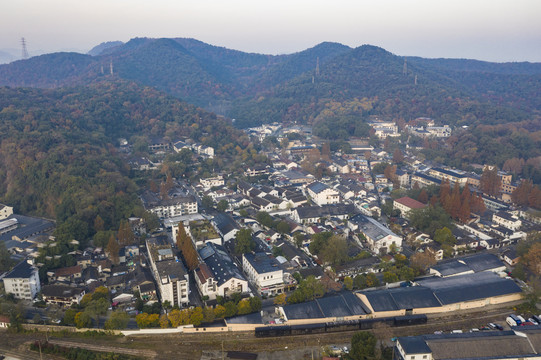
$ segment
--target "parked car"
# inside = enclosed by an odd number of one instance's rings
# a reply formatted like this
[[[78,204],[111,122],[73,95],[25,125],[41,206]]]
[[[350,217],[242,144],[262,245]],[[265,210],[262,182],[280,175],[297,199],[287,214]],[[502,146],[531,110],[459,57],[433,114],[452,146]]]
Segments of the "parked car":
[[[504,330],[502,326],[496,323],[494,324],[496,328],[497,329],[501,331]]]
[[[539,322],[532,317],[530,317],[529,319],[528,317],[528,322],[530,322],[534,324],[535,325],[539,325]]]

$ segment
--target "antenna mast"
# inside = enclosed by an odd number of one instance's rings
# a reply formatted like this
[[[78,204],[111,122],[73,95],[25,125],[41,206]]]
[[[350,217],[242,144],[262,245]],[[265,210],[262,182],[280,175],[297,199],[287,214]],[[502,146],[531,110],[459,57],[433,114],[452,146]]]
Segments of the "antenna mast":
[[[316,77],[319,77],[320,73],[319,64],[319,57],[317,57],[316,65],[315,74]]]
[[[24,37],[21,38],[22,54],[22,59],[28,59],[29,57],[29,56],[26,45],[26,41]]]

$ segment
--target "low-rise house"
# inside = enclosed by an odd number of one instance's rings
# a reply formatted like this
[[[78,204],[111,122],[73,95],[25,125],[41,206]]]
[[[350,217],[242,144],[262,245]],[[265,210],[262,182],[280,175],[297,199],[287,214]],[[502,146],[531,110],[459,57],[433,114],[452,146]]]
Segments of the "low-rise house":
[[[351,230],[362,234],[366,240],[371,250],[375,253],[388,253],[393,246],[400,250],[402,243],[402,238],[380,223],[372,218],[361,214],[357,214],[348,221],[348,226]]]
[[[314,206],[300,207],[294,210],[291,216],[295,221],[304,225],[307,225],[319,222],[321,219],[333,217],[339,218],[340,220],[349,219],[349,217],[357,212],[355,206],[352,204],[333,204],[335,205]]]
[[[225,185],[225,182],[223,176],[219,175],[215,177],[205,178],[200,180],[201,185],[206,189],[209,189],[213,187],[217,187]]]
[[[504,262],[511,266],[515,266],[519,261],[521,257],[517,255],[516,250],[517,249],[511,248],[507,248],[501,253],[501,257]]]
[[[236,234],[240,229],[238,225],[234,219],[228,214],[222,213],[217,213],[212,220],[218,232],[221,236],[224,243],[229,241],[235,238]]]
[[[513,231],[519,230],[522,225],[522,221],[517,217],[512,215],[507,212],[501,211],[498,212],[494,214],[493,215],[492,220],[493,222]]]
[[[4,287],[6,294],[13,294],[16,299],[32,300],[41,289],[38,269],[30,264],[26,261],[22,261],[3,277]]]
[[[411,210],[416,209],[421,209],[427,206],[424,204],[414,199],[407,197],[403,197],[393,201],[393,209],[395,209],[400,210],[402,217],[409,219],[409,214]]]
[[[65,306],[70,306],[73,304],[79,304],[85,294],[85,290],[81,288],[63,285],[47,285],[41,288],[41,292],[44,301],[49,304],[53,304]]]
[[[0,315],[0,328],[8,328],[10,325],[10,321],[9,317],[2,315]]]
[[[80,265],[75,265],[75,266],[60,268],[53,271],[47,272],[49,282],[53,282],[57,281],[64,282],[77,282],[82,279],[82,275],[83,267]]]

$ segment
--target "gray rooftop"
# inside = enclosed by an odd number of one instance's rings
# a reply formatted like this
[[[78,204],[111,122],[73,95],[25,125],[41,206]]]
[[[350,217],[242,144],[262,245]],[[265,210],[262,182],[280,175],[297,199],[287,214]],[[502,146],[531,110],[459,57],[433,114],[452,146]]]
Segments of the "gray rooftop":
[[[223,246],[208,242],[203,248],[198,251],[203,261],[205,262],[219,286],[228,281],[229,279],[234,278],[246,280],[239,270],[235,265]]]
[[[257,272],[259,274],[269,273],[277,271],[281,269],[278,262],[275,258],[272,258],[265,253],[260,252],[258,253],[247,253],[243,255],[244,257],[251,265]]]
[[[397,236],[396,234],[379,222],[372,218],[365,216],[362,214],[358,214],[350,219],[349,221],[354,224],[358,225],[358,231],[362,231],[366,236],[377,241],[378,240],[390,235]]]

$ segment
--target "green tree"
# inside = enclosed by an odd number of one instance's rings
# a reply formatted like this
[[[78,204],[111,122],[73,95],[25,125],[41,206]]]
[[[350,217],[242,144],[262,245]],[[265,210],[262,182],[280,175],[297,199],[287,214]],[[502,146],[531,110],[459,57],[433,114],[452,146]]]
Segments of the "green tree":
[[[251,251],[255,248],[255,243],[252,237],[252,231],[247,228],[243,228],[238,231],[235,236],[235,253],[242,254],[247,253]]]
[[[350,276],[346,276],[343,281],[344,285],[347,290],[352,290],[353,288],[353,280]]]
[[[190,317],[190,321],[194,326],[198,326],[202,323],[204,318],[203,313],[203,309],[200,307],[196,307],[193,311]]]
[[[451,246],[456,244],[456,239],[449,228],[445,227],[442,228],[435,231],[434,240],[438,243],[442,245],[444,244],[448,245],[452,245]]]
[[[261,310],[262,306],[262,299],[257,296],[253,296],[252,298],[251,296],[249,300],[251,312],[256,312]]]
[[[207,209],[212,209],[214,206],[214,202],[212,198],[210,196],[206,195],[202,197],[201,202],[203,207]]]
[[[399,281],[398,276],[394,273],[389,271],[385,271],[383,275],[383,281],[386,283],[394,283]]]
[[[276,226],[276,230],[281,234],[285,234],[289,233],[290,229],[290,228],[289,224],[285,221],[280,221]]]
[[[104,325],[104,329],[108,330],[119,329],[124,329],[126,328],[129,321],[129,316],[126,312],[122,311],[114,311]]]
[[[92,317],[86,312],[78,312],[75,316],[74,321],[77,328],[88,328],[92,326]]]
[[[351,349],[349,355],[351,359],[356,360],[371,360],[375,359],[376,353],[376,348],[377,340],[374,334],[370,332],[366,331],[359,331],[354,334],[351,341]]]
[[[347,253],[348,249],[347,240],[343,237],[338,235],[334,235],[329,238],[327,243],[319,253],[318,256],[320,256],[324,262],[334,265],[338,265],[342,264],[348,260],[348,256]]]
[[[229,203],[224,199],[223,199],[219,201],[216,207],[218,211],[223,212],[224,212],[228,209],[229,205]]]
[[[14,265],[15,261],[11,259],[11,255],[7,250],[4,241],[0,241],[0,273],[1,273],[9,271],[12,267]]]

